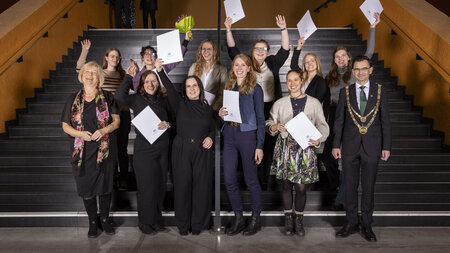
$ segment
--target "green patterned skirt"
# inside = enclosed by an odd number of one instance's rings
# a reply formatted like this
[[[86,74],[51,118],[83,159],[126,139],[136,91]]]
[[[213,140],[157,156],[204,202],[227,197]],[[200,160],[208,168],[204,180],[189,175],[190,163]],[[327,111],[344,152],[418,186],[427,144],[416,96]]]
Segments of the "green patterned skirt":
[[[274,149],[273,160],[270,171],[270,175],[276,175],[276,178],[282,180],[287,180],[293,183],[302,184],[310,184],[319,181],[317,157],[313,148],[309,147],[304,150],[297,143],[289,133],[288,138],[283,138],[279,134]]]

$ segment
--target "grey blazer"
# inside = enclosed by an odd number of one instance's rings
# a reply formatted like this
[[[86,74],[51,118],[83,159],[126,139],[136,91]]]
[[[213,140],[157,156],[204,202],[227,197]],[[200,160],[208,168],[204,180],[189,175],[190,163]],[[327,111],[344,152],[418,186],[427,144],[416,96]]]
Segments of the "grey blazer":
[[[222,107],[223,93],[224,86],[226,81],[228,77],[228,73],[226,68],[223,66],[219,64],[215,64],[213,67],[211,75],[209,80],[209,84],[205,90],[215,95],[214,101],[213,102],[211,106],[212,106],[213,110],[217,111]],[[190,68],[188,72],[188,76],[194,75],[194,74],[196,63],[193,63]],[[201,79],[201,75],[199,78]]]

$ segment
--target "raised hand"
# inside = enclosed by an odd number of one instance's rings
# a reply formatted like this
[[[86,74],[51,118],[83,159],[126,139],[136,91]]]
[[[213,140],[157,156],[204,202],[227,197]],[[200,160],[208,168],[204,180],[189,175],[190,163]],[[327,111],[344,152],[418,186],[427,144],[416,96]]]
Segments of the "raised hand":
[[[276,22],[278,27],[282,29],[287,27],[286,24],[285,17],[281,15],[278,15],[274,18],[276,18]]]
[[[161,71],[163,67],[163,63],[164,63],[162,59],[161,58],[157,58],[159,59],[156,59],[155,64],[155,68],[157,72],[160,72]]]
[[[305,41],[304,37],[302,37],[298,40],[297,49],[298,50],[300,50],[304,44],[305,42]]]
[[[375,14],[374,12],[374,17],[376,20],[371,26],[372,28],[376,28],[375,27],[380,21],[380,15],[377,11]]]
[[[193,37],[192,35],[192,31],[187,31],[185,34],[185,40],[191,41]]]
[[[82,49],[85,50],[89,50],[91,45],[91,43],[89,39],[85,39],[87,40],[82,40],[81,43]]]
[[[225,19],[225,20],[224,24],[227,30],[231,30],[232,22],[232,18],[228,17]]]
[[[136,66],[134,62],[132,62],[132,64],[127,68],[126,73],[131,76],[134,77],[136,75],[137,71],[137,70]]]

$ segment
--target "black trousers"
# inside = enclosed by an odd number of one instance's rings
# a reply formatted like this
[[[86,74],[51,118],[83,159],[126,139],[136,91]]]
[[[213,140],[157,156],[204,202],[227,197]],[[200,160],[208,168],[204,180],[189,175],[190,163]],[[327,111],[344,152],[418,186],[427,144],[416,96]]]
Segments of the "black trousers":
[[[192,231],[200,231],[209,228],[213,189],[212,188],[214,168],[214,153],[212,149],[207,150],[202,148],[202,143],[203,139],[188,139],[184,140],[178,136],[176,136],[173,143],[172,162],[174,185],[174,197],[175,221],[177,226],[180,231],[187,231],[191,228]]]
[[[120,125],[117,131],[118,160],[119,166],[120,167],[116,167],[117,178],[120,180],[127,180],[128,176],[129,168],[129,159],[127,149],[129,137],[128,138],[131,126],[131,117],[129,111],[120,111]]]
[[[142,11],[143,13],[143,20],[144,28],[148,28],[148,15],[150,14],[152,24],[152,28],[155,29],[156,27],[156,9],[148,9],[144,7]]]
[[[138,211],[139,225],[147,224],[148,225],[162,224],[162,211],[165,194],[165,189],[167,178],[169,143],[167,135],[166,137],[161,136],[162,140],[157,140],[153,145],[149,143],[142,137],[138,136],[135,141],[133,162],[137,185],[137,207]]]
[[[333,129],[335,118],[336,106],[330,106],[329,111],[328,125],[330,126],[330,133],[325,143],[323,153],[317,157],[324,163],[330,188],[335,189],[339,184],[339,167],[338,160],[332,156],[332,144],[334,137],[334,133]]]
[[[121,21],[121,15],[123,9],[125,13],[126,21],[125,28],[127,28],[131,29],[131,17],[130,0],[115,0],[115,12],[114,14],[115,18],[115,22],[116,28],[122,28]]]
[[[344,178],[346,186],[345,202],[346,214],[346,219],[348,224],[353,226],[358,224],[358,189],[360,177],[361,177],[361,186],[362,190],[361,203],[361,226],[369,226],[373,223],[374,200],[374,190],[378,164],[380,157],[367,154],[361,145],[361,147],[358,153],[349,155],[342,155],[342,159]]]
[[[264,154],[263,159],[261,163],[258,167],[258,178],[262,187],[262,188],[266,188],[268,186],[269,182],[270,172],[270,168],[272,164],[273,158],[273,153],[277,137],[276,136],[272,136],[266,132],[265,137],[263,151]],[[264,105],[264,110],[265,120],[269,119],[270,117],[270,110],[273,105],[275,101],[270,101],[272,102],[265,102]]]

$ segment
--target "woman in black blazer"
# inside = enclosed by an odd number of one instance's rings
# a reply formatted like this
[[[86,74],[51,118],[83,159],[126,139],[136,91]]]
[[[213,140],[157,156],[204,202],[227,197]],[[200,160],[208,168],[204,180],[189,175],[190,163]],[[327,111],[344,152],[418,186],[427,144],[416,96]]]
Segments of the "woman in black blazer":
[[[298,64],[298,62],[302,47],[305,42],[306,41],[302,38],[298,40],[297,48],[294,51],[291,61],[290,67],[297,70],[301,69],[305,75],[305,82],[302,88],[302,92],[313,97],[317,99],[326,107],[327,103],[325,102],[329,101],[329,89],[322,75],[322,71],[321,64],[320,60],[316,54],[312,53],[307,53],[303,58],[301,68]],[[324,109],[325,115],[326,117],[326,112]]]

